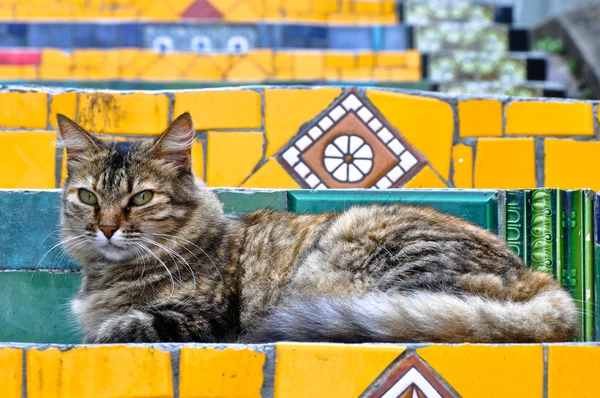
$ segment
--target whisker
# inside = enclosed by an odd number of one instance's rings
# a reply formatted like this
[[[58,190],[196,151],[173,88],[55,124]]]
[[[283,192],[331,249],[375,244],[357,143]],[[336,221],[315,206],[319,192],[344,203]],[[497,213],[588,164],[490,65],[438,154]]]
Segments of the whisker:
[[[154,258],[164,267],[166,271],[169,276],[171,283],[171,293],[169,297],[162,303],[160,304],[164,304],[166,303],[172,298],[174,294],[175,286],[174,279],[172,274],[168,268],[160,258],[151,250],[145,246],[140,243],[136,242],[131,242],[136,245],[141,249],[146,252]]]

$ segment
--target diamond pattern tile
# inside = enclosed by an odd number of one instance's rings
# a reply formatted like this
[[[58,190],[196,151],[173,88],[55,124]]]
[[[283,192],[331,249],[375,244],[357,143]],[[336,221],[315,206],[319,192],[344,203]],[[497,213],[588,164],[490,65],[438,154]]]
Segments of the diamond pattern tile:
[[[370,105],[363,101],[355,90],[351,90],[330,106],[325,115],[317,119],[300,134],[295,137],[277,157],[280,162],[301,184],[305,188],[317,189],[342,188],[374,188],[384,189],[397,187],[416,174],[426,162],[401,135],[397,133],[385,119]]]

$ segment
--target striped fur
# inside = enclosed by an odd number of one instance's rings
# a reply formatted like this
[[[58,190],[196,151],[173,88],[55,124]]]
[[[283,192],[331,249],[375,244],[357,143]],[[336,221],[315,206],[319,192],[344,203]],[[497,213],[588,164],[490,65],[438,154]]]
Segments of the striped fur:
[[[129,144],[98,140],[64,117],[58,119],[59,130],[67,148],[69,174],[63,194],[61,222],[64,248],[83,266],[83,284],[72,306],[89,343],[150,342],[263,342],[284,340],[338,342],[543,342],[572,340],[577,334],[577,310],[571,297],[549,276],[528,270],[497,236],[460,219],[426,208],[398,205],[357,207],[340,214],[301,215],[264,210],[238,217],[225,217],[218,199],[192,174],[190,148],[194,132],[190,115],[184,114],[158,139]],[[154,192],[153,200],[142,206],[131,206],[132,195],[147,190]],[[77,195],[81,188],[96,194],[99,203],[93,206],[83,203]],[[99,225],[119,226],[109,243],[100,230]]]

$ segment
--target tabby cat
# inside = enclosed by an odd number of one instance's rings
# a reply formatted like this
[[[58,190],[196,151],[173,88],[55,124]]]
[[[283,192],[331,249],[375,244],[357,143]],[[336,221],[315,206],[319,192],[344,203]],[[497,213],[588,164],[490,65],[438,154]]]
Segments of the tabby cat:
[[[496,343],[570,341],[577,335],[578,312],[570,295],[550,276],[527,269],[497,236],[459,219],[428,208],[400,205],[356,207],[339,214],[302,215],[264,210],[236,217],[224,215],[220,201],[192,172],[191,147],[195,135],[191,116],[186,113],[178,117],[159,138],[132,143],[99,140],[63,115],[57,116],[58,128],[67,151],[68,178],[63,189],[61,222],[63,247],[82,265],[83,281],[72,307],[89,343],[160,342],[264,342],[277,341],[348,342],[465,342]]]

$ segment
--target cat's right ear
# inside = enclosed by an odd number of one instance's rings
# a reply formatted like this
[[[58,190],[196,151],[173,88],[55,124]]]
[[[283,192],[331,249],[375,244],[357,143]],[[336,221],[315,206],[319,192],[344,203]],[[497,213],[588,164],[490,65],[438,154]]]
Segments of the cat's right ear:
[[[67,117],[61,114],[57,114],[57,127],[62,140],[62,146],[67,150],[67,160],[70,162],[83,160],[86,154],[99,150],[99,142],[76,123]]]

